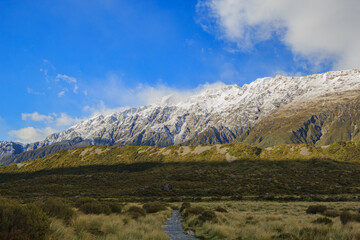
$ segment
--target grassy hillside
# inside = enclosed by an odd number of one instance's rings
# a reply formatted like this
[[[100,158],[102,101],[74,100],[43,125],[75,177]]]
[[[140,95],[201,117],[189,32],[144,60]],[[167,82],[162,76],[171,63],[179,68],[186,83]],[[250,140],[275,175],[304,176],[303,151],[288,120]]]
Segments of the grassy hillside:
[[[263,149],[243,143],[234,143],[219,145],[170,146],[165,148],[144,146],[129,146],[125,147],[109,146],[90,146],[76,149],[59,151],[46,157],[6,166],[0,168],[0,173],[17,172],[28,172],[60,168],[89,166],[94,165],[132,164],[137,163],[165,163],[204,162],[208,163],[213,162],[231,162],[235,160],[299,160],[320,159],[342,161],[360,162],[360,142],[349,141],[336,143],[326,146],[316,146],[308,144],[300,144],[280,145],[273,147]]]
[[[158,148],[160,147],[123,147],[91,146],[83,148],[58,152],[45,158],[33,160],[0,168],[0,195],[24,199],[34,199],[45,196],[53,196],[71,198],[83,196],[98,198],[119,198],[127,201],[169,199],[176,201],[186,198],[196,199],[221,198],[232,198],[239,199],[243,197],[266,199],[272,198],[299,199],[327,198],[332,199],[355,199],[360,193],[360,142],[342,142],[325,147],[315,147],[311,145],[282,145],[269,149],[261,149],[241,143],[220,145],[207,145]]]

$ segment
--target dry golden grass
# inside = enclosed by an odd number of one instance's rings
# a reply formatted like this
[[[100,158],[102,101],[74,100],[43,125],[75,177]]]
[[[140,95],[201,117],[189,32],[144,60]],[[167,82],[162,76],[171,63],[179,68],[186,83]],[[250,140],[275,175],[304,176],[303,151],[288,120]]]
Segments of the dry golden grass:
[[[313,221],[322,216],[318,214],[314,215],[305,214],[308,206],[317,203],[301,202],[282,203],[274,202],[221,202],[219,203],[193,203],[192,206],[200,206],[213,210],[217,207],[224,207],[229,213],[224,213],[216,212],[218,223],[212,223],[206,222],[202,225],[192,227],[195,231],[196,236],[207,239],[245,239],[249,240],[284,239],[311,239],[318,240],[322,239],[335,240],[356,240],[360,239],[360,223],[356,222],[351,222],[344,226],[341,223],[339,217],[332,218],[333,224],[328,225],[312,223]],[[337,202],[335,203],[320,203],[328,206],[326,207],[338,210],[350,209],[354,211],[359,209],[360,202]],[[197,216],[192,216],[185,221],[184,226],[193,226],[197,220]]]
[[[278,202],[232,201],[234,202],[211,202],[191,203],[192,207],[200,206],[206,209],[214,210],[220,207],[226,209],[228,212],[216,212],[218,221],[214,223],[208,222],[198,225],[198,216],[192,216],[186,219],[183,223],[184,227],[194,229],[197,237],[204,239],[222,239],[273,240],[287,239],[310,240],[360,240],[360,222],[350,222],[344,226],[341,223],[339,217],[331,218],[334,223],[326,225],[312,222],[323,215],[318,214],[306,214],[306,209],[311,205],[322,204],[333,210],[340,211],[346,210],[357,211],[360,206],[360,202],[338,202],[326,203],[304,202],[290,202],[286,203]],[[62,221],[57,219],[52,219],[51,228],[51,232],[47,237],[48,240],[58,240],[62,239],[75,240],[104,240],[127,239],[152,239],[154,240],[169,239],[166,233],[163,231],[162,226],[171,214],[171,208],[166,208],[168,210],[152,214],[148,214],[135,220],[125,213],[118,215],[113,214],[109,215],[86,215],[79,212],[75,218],[67,225]],[[172,204],[178,207],[180,204]],[[130,204],[125,208],[130,208]]]
[[[118,215],[114,214],[108,215],[94,215],[92,214],[86,215],[79,212],[77,216],[73,219],[69,225],[66,225],[61,221],[57,219],[52,219],[51,227],[51,232],[46,238],[50,240],[61,240],[65,239],[70,240],[124,240],[140,239],[151,240],[155,240],[168,239],[167,234],[163,231],[162,226],[171,214],[171,210],[167,209],[166,211],[146,215],[145,217],[140,217],[136,220],[125,214]]]

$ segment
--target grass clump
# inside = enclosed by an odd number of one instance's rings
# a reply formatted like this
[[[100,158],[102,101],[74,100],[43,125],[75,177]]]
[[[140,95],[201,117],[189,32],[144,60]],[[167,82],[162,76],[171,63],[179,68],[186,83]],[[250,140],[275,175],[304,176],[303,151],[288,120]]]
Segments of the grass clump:
[[[185,210],[184,216],[187,217],[193,215],[200,215],[206,210],[202,207],[196,206],[198,207],[190,207]]]
[[[340,215],[339,211],[330,209],[327,209],[327,210],[323,212],[323,215],[327,217],[333,217],[331,218],[339,217]]]
[[[15,201],[5,200],[7,199],[0,199],[0,239],[5,240],[26,240],[35,239],[40,240],[44,239],[49,230],[50,226],[50,222],[48,217],[38,208],[34,204],[22,205]]]
[[[49,216],[51,217],[55,217],[64,220],[68,224],[75,214],[75,211],[71,208],[72,207],[61,200],[57,199],[47,199],[41,202],[37,202],[36,205],[44,212]]]
[[[322,224],[326,224],[324,225],[332,224],[333,222],[332,220],[326,217],[322,217],[318,218],[311,223]]]
[[[203,222],[208,222],[215,223],[217,222],[217,218],[215,212],[210,210],[206,210],[199,216],[199,220]]]
[[[133,219],[138,219],[140,217],[145,217],[146,215],[146,211],[142,208],[135,206],[131,206],[127,211],[126,213]]]
[[[314,214],[321,213],[321,214],[325,212],[327,209],[328,208],[324,205],[311,205],[307,208],[306,213],[309,214]]]
[[[160,202],[151,202],[150,203],[146,203],[143,205],[143,209],[147,212],[145,213],[154,213],[166,210],[167,208],[167,204]]]

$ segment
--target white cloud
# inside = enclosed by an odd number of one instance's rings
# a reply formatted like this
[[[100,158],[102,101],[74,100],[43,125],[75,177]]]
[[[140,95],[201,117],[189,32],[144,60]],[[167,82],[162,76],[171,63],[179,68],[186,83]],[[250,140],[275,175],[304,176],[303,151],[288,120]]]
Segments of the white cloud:
[[[335,62],[334,68],[340,69],[347,68],[360,68],[360,33],[358,26],[360,19],[360,1],[356,0],[304,0],[300,1],[278,0],[199,0],[197,7],[197,11],[200,23],[205,31],[214,32],[221,38],[236,43],[238,48],[242,50],[247,50],[257,43],[270,39],[272,36],[277,35],[281,41],[289,47],[293,53],[309,60],[315,65],[333,61]]]
[[[56,130],[49,127],[48,127],[41,129],[36,128],[32,127],[28,127],[20,129],[11,131],[10,130],[9,135],[18,139],[15,141],[18,141],[24,143],[29,143],[42,140],[49,135],[56,132]]]
[[[57,74],[56,78],[55,76],[55,81],[57,82],[62,81],[67,83],[70,84],[74,85],[73,88],[73,92],[76,93],[79,88],[77,84],[77,79],[74,77],[69,76],[65,74]],[[65,92],[63,91],[59,93]],[[61,95],[62,96],[64,93]]]
[[[57,97],[62,97],[65,93],[65,91],[62,91],[57,94],[59,96]]]
[[[22,118],[22,120],[27,120],[29,119],[33,121],[44,122],[51,122],[53,121],[53,117],[49,115],[44,115],[37,113],[39,112],[36,112],[32,113],[23,113],[21,114]]]
[[[55,81],[60,81],[60,80],[64,81],[68,83],[77,83],[77,79],[73,77],[67,76],[69,75],[61,74],[57,74],[56,79],[55,77]]]

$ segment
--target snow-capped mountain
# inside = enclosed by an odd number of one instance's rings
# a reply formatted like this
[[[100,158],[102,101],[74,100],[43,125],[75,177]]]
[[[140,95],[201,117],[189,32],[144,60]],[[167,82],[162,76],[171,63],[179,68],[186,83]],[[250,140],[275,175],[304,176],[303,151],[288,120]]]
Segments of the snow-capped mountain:
[[[3,158],[10,157],[14,155],[18,154],[24,151],[23,146],[21,143],[17,143],[9,141],[0,141],[0,160]]]
[[[208,88],[189,97],[169,96],[164,98],[156,104],[129,109],[108,115],[98,115],[77,124],[64,131],[50,135],[42,141],[22,146],[24,151],[36,149],[56,143],[77,138],[89,141],[93,144],[122,145],[154,145],[163,146],[196,143],[224,143],[236,140],[246,140],[252,130],[258,123],[262,123],[281,110],[287,108],[295,112],[308,106],[318,105],[320,99],[326,99],[324,104],[344,101],[344,97],[351,98],[360,97],[360,70],[346,70],[342,71],[336,71],[300,77],[277,76],[258,79],[251,83],[240,87],[236,85],[219,85],[213,88]],[[261,136],[256,138],[256,141],[261,141]],[[295,131],[298,126],[293,126]],[[1,154],[7,150],[2,150]]]

